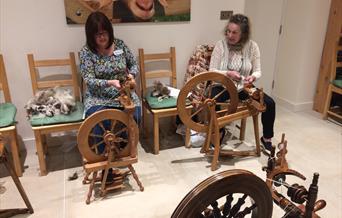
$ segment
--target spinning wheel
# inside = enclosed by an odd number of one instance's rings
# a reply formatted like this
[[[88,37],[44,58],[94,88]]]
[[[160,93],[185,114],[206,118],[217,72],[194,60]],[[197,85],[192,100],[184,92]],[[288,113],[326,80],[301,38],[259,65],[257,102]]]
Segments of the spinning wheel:
[[[87,173],[82,183],[90,182],[89,191],[87,197],[86,203],[89,204],[95,182],[101,181],[101,196],[104,196],[108,190],[118,189],[123,187],[124,178],[130,171],[142,192],[144,189],[132,165],[138,161],[137,156],[137,148],[139,133],[137,125],[133,118],[133,114],[135,107],[130,97],[131,90],[135,88],[135,82],[133,78],[128,76],[122,85],[121,94],[118,99],[124,107],[124,111],[113,109],[102,110],[95,113],[88,117],[82,124],[78,133],[78,147],[84,159],[84,168]],[[129,171],[123,172],[115,169],[112,181],[109,181],[110,184],[106,185],[109,170],[118,167],[128,167]],[[97,176],[99,170],[102,170],[102,178]],[[89,177],[91,173],[93,173],[91,180]]]
[[[252,213],[252,217],[261,218],[271,218],[273,209],[272,196],[266,184],[258,177],[248,171],[236,169],[238,170],[232,170],[224,171],[210,177],[199,184],[185,196],[174,212],[171,218],[203,217],[232,217],[237,218],[244,217]]]
[[[179,111],[179,115],[185,125],[194,130],[198,132],[207,132],[209,128],[209,121],[202,121],[197,122],[193,118],[197,115],[207,110],[209,105],[215,104],[225,108],[224,110],[219,111],[215,111],[218,117],[236,112],[239,100],[236,88],[233,82],[225,76],[221,74],[212,72],[203,73],[196,76],[189,80],[181,90],[178,97],[177,106]],[[214,101],[227,91],[230,97],[230,102],[223,102],[221,103]],[[223,90],[215,96],[211,98],[212,92],[212,88],[220,84],[223,88]],[[190,113],[185,109],[190,100],[194,110]],[[221,121],[222,119],[218,118],[219,125],[223,125]]]
[[[271,154],[269,157],[267,166],[262,169],[267,172],[267,178],[266,183],[269,189],[272,194],[273,201],[286,212],[285,216],[291,218],[315,218],[320,217],[315,213],[322,209],[326,206],[326,201],[321,199],[322,200],[317,200],[318,188],[318,181],[319,173],[314,173],[313,180],[308,190],[303,186],[296,183],[291,185],[286,182],[286,176],[295,176],[303,180],[307,179],[303,175],[298,172],[294,170],[289,168],[286,158],[287,150],[287,142],[285,139],[285,135],[283,133],[281,141],[278,145],[279,151],[275,153],[276,148],[274,145],[271,152]],[[283,187],[287,188],[287,197],[277,190],[276,187]],[[286,198],[288,197],[291,199]]]
[[[258,122],[258,113],[265,109],[262,90],[258,90],[257,96],[259,96],[258,100],[254,100],[254,95],[245,90],[250,97],[246,100],[240,102],[238,96],[237,90],[233,82],[227,77],[219,73],[213,72],[206,72],[198,75],[189,80],[181,90],[178,97],[177,104],[180,118],[187,127],[198,132],[205,132],[207,136],[205,143],[202,148],[201,152],[208,154],[213,154],[213,158],[211,167],[212,171],[217,169],[218,155],[237,156],[260,156],[260,148]],[[223,150],[220,146],[220,141],[219,130],[229,123],[237,120],[241,120],[240,140],[244,140],[244,136],[246,124],[246,120],[248,116],[253,116],[253,121],[256,146],[254,150],[241,151],[231,150]],[[190,113],[186,107],[190,102],[194,109]],[[215,145],[214,150],[209,148],[210,141]]]
[[[135,149],[138,143],[139,137],[137,124],[132,119],[133,125],[133,135],[129,134],[128,127],[129,118],[128,114],[122,111],[117,110],[113,109],[108,109],[110,110],[105,110],[94,113],[94,116],[91,116],[84,121],[80,129],[78,134],[82,136],[78,138],[79,149],[82,156],[86,159],[88,163],[93,163],[107,160],[109,153],[110,148],[106,148],[104,153],[100,153],[98,147],[102,144],[110,145],[110,140],[113,144],[113,148],[116,152],[115,153],[115,157],[120,157],[129,156],[130,148]],[[102,135],[93,134],[93,129],[98,125],[102,129],[103,133]],[[132,152],[132,154],[136,154],[136,151]],[[133,142],[130,145],[129,141]]]

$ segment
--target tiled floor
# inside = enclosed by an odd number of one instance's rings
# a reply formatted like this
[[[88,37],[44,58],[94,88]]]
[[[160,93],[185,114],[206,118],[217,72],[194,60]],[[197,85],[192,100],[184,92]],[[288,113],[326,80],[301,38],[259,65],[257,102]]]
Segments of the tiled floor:
[[[145,192],[141,192],[132,177],[129,178],[129,184],[125,190],[109,194],[104,198],[99,197],[93,198],[90,205],[86,205],[85,202],[88,186],[82,184],[83,171],[80,165],[80,158],[76,147],[70,150],[70,139],[58,142],[63,146],[49,148],[50,154],[48,161],[49,175],[42,177],[38,176],[38,162],[35,152],[35,148],[27,145],[27,156],[24,164],[28,167],[20,179],[34,208],[35,213],[31,215],[20,215],[16,217],[47,217],[51,218],[78,217],[86,218],[101,217],[125,217],[163,218],[170,217],[175,208],[182,199],[193,187],[206,178],[220,171],[232,169],[244,169],[252,172],[264,180],[266,175],[261,169],[265,164],[267,160],[265,156],[254,158],[226,159],[220,162],[220,168],[213,173],[210,169],[210,161],[199,152],[199,148],[186,149],[180,146],[180,137],[162,128],[161,134],[164,138],[161,144],[174,144],[170,147],[162,146],[159,156],[146,152],[148,146],[139,146],[139,162],[134,165],[136,171],[145,188]],[[276,135],[274,139],[274,144],[278,143],[282,133],[286,134],[289,151],[287,155],[289,166],[307,177],[306,182],[295,178],[288,177],[287,183],[296,182],[308,187],[311,182],[314,171],[320,173],[318,198],[327,200],[327,207],[318,213],[322,217],[329,218],[342,217],[342,130],[341,126],[322,120],[316,112],[304,112],[294,113],[278,107],[275,128]],[[0,209],[25,206],[10,177],[2,177],[0,182],[7,190],[0,196]],[[253,138],[251,120],[247,124],[246,145],[253,143]],[[285,213],[274,204],[273,217],[282,217]],[[67,178],[75,172],[79,173],[79,179],[71,181]],[[234,135],[238,131],[232,131]]]

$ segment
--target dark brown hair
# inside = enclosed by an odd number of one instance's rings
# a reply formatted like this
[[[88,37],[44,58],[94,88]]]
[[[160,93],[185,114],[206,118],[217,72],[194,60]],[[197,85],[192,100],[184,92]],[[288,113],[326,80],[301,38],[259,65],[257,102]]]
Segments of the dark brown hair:
[[[225,35],[227,34],[227,30],[228,26],[229,23],[233,23],[237,25],[239,25],[241,32],[241,38],[239,42],[239,43],[243,45],[249,40],[250,36],[250,25],[248,17],[244,15],[240,14],[236,14],[231,16],[227,25],[225,28]]]
[[[87,46],[89,47],[92,52],[97,53],[97,46],[95,38],[96,33],[97,33],[102,30],[108,31],[109,41],[107,48],[109,48],[114,40],[114,36],[113,29],[112,25],[109,19],[102,13],[97,11],[90,14],[88,17],[85,25],[86,39]]]

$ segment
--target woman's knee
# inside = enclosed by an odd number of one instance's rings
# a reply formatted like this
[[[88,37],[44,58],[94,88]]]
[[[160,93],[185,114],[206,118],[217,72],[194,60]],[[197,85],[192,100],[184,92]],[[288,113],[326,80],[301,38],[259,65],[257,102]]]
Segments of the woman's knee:
[[[266,95],[265,94],[264,101],[264,102],[266,106],[269,110],[275,110],[276,104],[274,100],[270,97]]]

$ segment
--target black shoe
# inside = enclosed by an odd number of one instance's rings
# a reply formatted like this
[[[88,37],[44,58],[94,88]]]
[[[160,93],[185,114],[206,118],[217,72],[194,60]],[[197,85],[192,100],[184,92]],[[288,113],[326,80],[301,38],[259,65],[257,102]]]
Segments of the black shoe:
[[[226,134],[226,132],[225,128],[221,128],[219,131],[221,137],[220,138],[220,145],[221,147],[224,138]],[[211,146],[209,147],[214,149],[215,145],[214,147],[214,144],[211,143],[210,145]]]
[[[263,137],[261,137],[260,140],[261,142],[261,146],[264,151],[271,153],[273,148],[272,143],[273,142],[266,141],[265,142]]]

